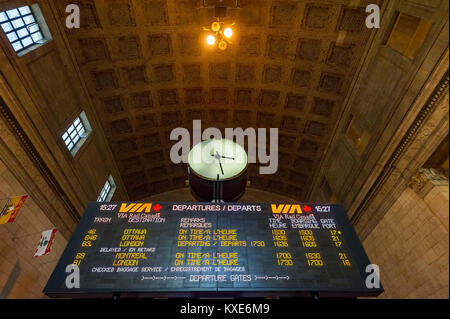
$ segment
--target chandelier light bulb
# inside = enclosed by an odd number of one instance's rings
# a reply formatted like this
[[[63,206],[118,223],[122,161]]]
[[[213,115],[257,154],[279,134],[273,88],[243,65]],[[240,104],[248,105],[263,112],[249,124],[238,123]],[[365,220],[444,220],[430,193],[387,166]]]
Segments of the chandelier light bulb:
[[[227,42],[222,40],[222,41],[219,42],[218,47],[219,49],[223,51],[224,50],[226,50],[228,46]]]
[[[228,38],[231,38],[233,34],[233,30],[230,28],[226,28],[224,31],[224,36]]]
[[[220,23],[216,22],[213,22],[211,26],[211,30],[215,32],[218,32],[220,29]]]
[[[213,35],[209,35],[208,37],[207,35],[206,41],[208,45],[214,45],[216,41],[215,37]]]

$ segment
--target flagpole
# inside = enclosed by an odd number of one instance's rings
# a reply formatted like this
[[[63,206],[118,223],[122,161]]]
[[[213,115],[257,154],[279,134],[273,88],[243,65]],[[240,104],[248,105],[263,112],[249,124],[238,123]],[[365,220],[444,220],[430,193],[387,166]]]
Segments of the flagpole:
[[[6,198],[1,199],[0,197],[0,201],[4,200],[7,199],[5,200],[10,200],[10,199],[19,197],[30,196],[27,194],[23,194],[25,195],[19,195]]]
[[[0,218],[3,217],[4,213],[5,213],[11,199],[12,198],[7,198],[6,201],[6,203],[4,207],[0,213]]]

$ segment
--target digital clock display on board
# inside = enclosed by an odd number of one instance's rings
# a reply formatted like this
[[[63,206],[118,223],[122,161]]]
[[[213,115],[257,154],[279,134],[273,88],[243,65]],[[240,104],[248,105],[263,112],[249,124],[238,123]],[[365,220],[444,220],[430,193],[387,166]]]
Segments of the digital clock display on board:
[[[366,286],[366,268],[370,262],[342,207],[337,205],[292,204],[192,203],[91,203],[88,207],[48,282],[44,292],[51,297],[74,297],[105,296],[117,294],[124,296],[222,296],[264,296],[268,295],[291,296],[299,295],[348,296],[377,296],[383,291],[382,287],[372,288]],[[79,271],[79,287],[72,288],[66,285],[66,279],[71,273],[66,271],[68,265],[76,265]]]

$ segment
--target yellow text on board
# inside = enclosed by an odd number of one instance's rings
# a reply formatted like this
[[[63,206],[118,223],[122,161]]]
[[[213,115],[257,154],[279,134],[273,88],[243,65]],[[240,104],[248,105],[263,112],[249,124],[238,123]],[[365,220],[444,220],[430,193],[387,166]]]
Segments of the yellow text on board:
[[[278,205],[272,204],[271,206],[273,214],[303,214],[303,212],[300,205],[282,204]]]
[[[144,212],[147,213],[151,213],[152,204],[150,203],[133,203],[129,204],[123,203],[120,208],[119,213],[140,213]]]

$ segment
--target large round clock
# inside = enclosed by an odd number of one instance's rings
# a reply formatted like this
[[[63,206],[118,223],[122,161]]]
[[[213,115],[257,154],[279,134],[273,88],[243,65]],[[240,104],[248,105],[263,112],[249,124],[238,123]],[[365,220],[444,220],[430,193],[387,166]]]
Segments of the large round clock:
[[[247,154],[243,147],[233,141],[226,139],[211,139],[202,142],[194,146],[190,152],[188,157],[190,186],[192,194],[197,200],[206,202],[215,201],[233,202],[239,200],[245,192],[247,181],[247,175],[248,159]]]

